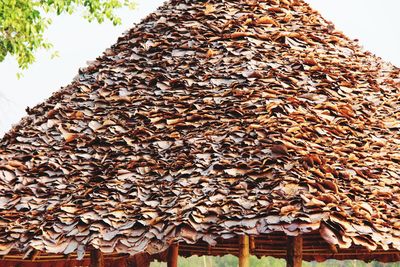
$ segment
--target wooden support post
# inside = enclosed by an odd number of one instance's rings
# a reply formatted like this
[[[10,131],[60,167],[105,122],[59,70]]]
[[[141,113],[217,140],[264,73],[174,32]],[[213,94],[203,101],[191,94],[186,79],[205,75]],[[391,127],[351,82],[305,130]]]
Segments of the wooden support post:
[[[302,236],[298,235],[299,236],[290,236],[288,237],[287,250],[287,258],[286,256],[287,267],[301,267],[302,265],[302,255],[303,241]]]
[[[250,254],[254,254],[255,248],[256,250],[256,245],[255,238],[254,236],[250,236],[249,238]]]
[[[96,249],[94,249],[91,251],[90,258],[90,267],[103,267],[105,266],[104,262],[104,258],[103,254],[100,250]]]
[[[169,249],[167,262],[167,266],[170,267],[177,267],[178,265],[179,247],[179,245],[177,244],[172,244]]]
[[[239,237],[239,267],[248,267],[250,266],[249,261],[249,255],[250,257],[249,248],[249,236],[245,235]]]

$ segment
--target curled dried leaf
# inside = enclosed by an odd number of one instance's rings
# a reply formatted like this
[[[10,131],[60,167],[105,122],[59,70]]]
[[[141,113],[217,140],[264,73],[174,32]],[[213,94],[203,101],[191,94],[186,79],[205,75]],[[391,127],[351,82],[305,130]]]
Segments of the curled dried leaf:
[[[258,19],[257,19],[256,23],[258,24],[262,24],[273,25],[277,27],[280,27],[279,23],[272,18],[268,16],[263,16],[265,17],[262,17]]]

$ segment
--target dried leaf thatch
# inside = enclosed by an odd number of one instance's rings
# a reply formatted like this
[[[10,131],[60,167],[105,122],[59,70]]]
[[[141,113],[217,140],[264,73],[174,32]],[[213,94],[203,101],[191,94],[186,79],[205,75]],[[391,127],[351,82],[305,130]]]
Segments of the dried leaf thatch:
[[[348,39],[301,0],[270,0],[266,1],[238,0],[212,1],[172,0],[132,29],[88,67],[82,70],[74,82],[31,110],[29,115],[5,135],[0,144],[0,254],[28,252],[33,248],[42,252],[64,254],[76,253],[80,259],[91,245],[106,253],[158,253],[165,250],[171,242],[182,242],[188,246],[203,242],[212,246],[220,239],[229,239],[244,233],[256,236],[278,232],[295,235],[317,232],[329,245],[344,249],[361,246],[369,250],[400,250],[400,121],[399,104],[400,86],[399,69],[364,51],[353,41]]]

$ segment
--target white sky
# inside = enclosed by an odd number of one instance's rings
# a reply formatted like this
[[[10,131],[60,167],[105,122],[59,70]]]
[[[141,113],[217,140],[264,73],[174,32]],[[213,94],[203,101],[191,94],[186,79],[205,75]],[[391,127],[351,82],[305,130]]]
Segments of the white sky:
[[[85,66],[88,60],[92,60],[101,55],[104,50],[113,44],[122,33],[132,27],[132,25],[151,12],[164,2],[163,0],[136,0],[138,7],[135,11],[125,10],[120,13],[123,20],[123,25],[114,28],[111,24],[104,24],[88,23],[77,15],[56,17],[46,36],[54,45],[56,50],[59,51],[60,57],[55,59],[50,59],[50,52],[42,52],[37,55],[37,62],[24,72],[24,77],[19,80],[15,76],[18,71],[16,62],[9,58],[0,64],[0,136],[10,129],[12,124],[18,123],[19,119],[25,115],[25,110],[27,106],[31,107],[43,101],[62,86],[68,85],[77,73],[79,68]],[[335,23],[337,27],[350,37],[359,39],[362,45],[367,49],[400,67],[400,17],[397,13],[400,9],[400,0],[306,0],[327,19]]]

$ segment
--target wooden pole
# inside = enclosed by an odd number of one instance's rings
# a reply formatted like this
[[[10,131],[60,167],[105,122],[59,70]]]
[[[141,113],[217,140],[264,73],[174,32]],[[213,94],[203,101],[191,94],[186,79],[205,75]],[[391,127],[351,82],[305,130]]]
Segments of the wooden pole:
[[[287,267],[301,267],[302,265],[302,253],[303,241],[302,236],[298,235],[299,236],[290,236],[288,237],[287,250],[287,257],[286,259]]]
[[[90,267],[104,267],[104,258],[103,254],[100,250],[96,249],[94,249],[91,251],[90,258]]]
[[[250,267],[249,260],[250,253],[249,252],[249,236],[245,235],[239,237],[239,267]]]
[[[250,254],[254,254],[255,248],[256,250],[256,246],[255,237],[253,236],[248,237],[250,238],[249,240]]]
[[[169,249],[168,256],[167,266],[170,267],[177,267],[178,265],[179,248],[178,244],[172,244]]]

